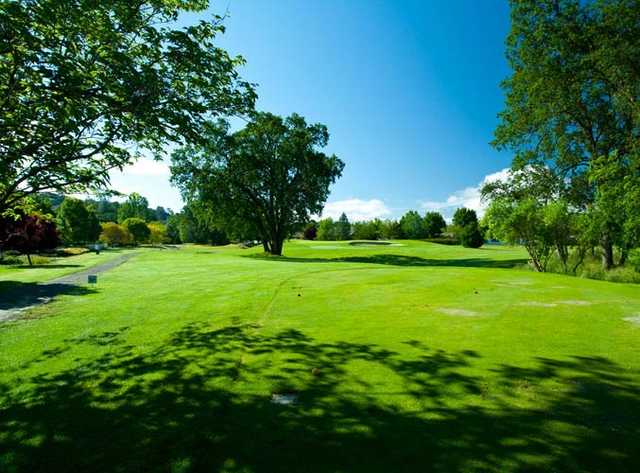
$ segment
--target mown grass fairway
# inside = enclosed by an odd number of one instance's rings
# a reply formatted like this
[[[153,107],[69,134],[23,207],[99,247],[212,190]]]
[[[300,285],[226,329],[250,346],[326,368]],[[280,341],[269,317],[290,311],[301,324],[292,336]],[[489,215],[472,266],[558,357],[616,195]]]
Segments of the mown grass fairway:
[[[101,276],[97,288],[83,295],[65,295],[30,312],[29,318],[0,324],[0,471],[216,471],[235,472],[348,471],[371,472],[426,471],[635,471],[640,463],[640,288],[509,268],[526,260],[523,249],[490,246],[479,250],[403,241],[391,246],[353,246],[345,242],[288,242],[283,258],[262,258],[255,249],[188,247],[177,250],[149,250]],[[294,405],[273,404],[273,393],[297,395]]]

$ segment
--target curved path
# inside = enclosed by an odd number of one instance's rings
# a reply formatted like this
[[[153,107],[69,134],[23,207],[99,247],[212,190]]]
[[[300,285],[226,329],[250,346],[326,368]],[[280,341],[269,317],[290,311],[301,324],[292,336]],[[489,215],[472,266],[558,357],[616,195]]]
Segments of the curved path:
[[[73,294],[77,295],[88,294],[95,291],[90,287],[86,286],[87,276],[100,274],[120,265],[137,255],[138,251],[118,256],[101,264],[86,268],[76,272],[41,283],[17,283],[10,290],[0,293],[0,322],[15,319],[24,312],[39,305],[49,302],[59,295],[64,294]]]

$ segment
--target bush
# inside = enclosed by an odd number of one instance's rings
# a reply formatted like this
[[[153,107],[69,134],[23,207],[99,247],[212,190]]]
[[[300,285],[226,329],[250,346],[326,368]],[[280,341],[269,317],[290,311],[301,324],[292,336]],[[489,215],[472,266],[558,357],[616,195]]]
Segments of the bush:
[[[477,222],[473,222],[463,227],[460,233],[460,240],[463,246],[469,248],[477,248],[481,247],[484,243],[484,239]]]
[[[32,264],[31,254],[52,250],[59,244],[58,232],[54,222],[43,216],[35,214],[32,215],[21,215],[17,219],[6,217],[0,219],[0,242],[3,250],[15,250],[27,256],[29,264]]]
[[[318,225],[317,235],[317,239],[323,241],[330,241],[337,240],[338,238],[336,223],[329,217],[320,221]]]
[[[315,240],[317,236],[318,227],[316,222],[311,222],[306,225],[306,226],[303,232],[303,238],[306,240]]]
[[[443,217],[440,213],[436,212],[427,212],[424,217],[423,221],[425,232],[427,238],[437,238],[443,233],[446,228],[446,223]]]
[[[152,222],[147,225],[149,229],[150,233],[148,238],[150,243],[154,244],[158,244],[167,243],[169,240],[167,236],[167,230],[166,225],[160,222]]]
[[[628,258],[629,265],[637,271],[640,272],[640,248],[630,250]]]
[[[622,283],[640,283],[640,273],[631,267],[617,267],[604,272],[604,278],[606,281]]]
[[[108,222],[101,225],[102,231],[99,238],[101,242],[111,246],[119,246],[128,245],[133,242],[132,236],[127,229],[113,222]]]
[[[27,263],[31,265],[45,265],[49,263],[50,263],[50,259],[44,256],[40,255],[27,255],[26,259],[23,256],[23,264]]]
[[[128,218],[122,223],[122,227],[126,229],[131,235],[135,244],[137,244],[145,242],[149,239],[151,232],[145,221],[139,218]]]
[[[83,254],[90,252],[91,251],[87,248],[83,247],[71,247],[67,248],[64,248],[56,251],[56,256],[65,257],[71,256],[75,256]]]

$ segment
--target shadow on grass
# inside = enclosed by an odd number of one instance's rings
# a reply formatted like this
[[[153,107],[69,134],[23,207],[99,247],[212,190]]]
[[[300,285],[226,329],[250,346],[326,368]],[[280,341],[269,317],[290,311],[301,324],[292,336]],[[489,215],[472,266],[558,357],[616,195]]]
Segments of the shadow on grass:
[[[359,263],[366,263],[384,265],[416,267],[470,267],[493,268],[512,268],[527,262],[527,258],[498,260],[489,258],[433,259],[423,258],[415,256],[392,254],[379,254],[364,256],[353,256],[334,258],[303,258],[282,256],[278,257],[266,256],[262,254],[255,255],[243,255],[243,257],[262,259],[270,261],[305,263],[334,263],[338,262]]]
[[[260,335],[256,327],[242,324],[215,330],[206,324],[187,324],[157,349],[144,353],[124,340],[127,327],[97,336],[70,339],[62,346],[48,350],[30,364],[35,373],[18,388],[12,384],[0,384],[0,470],[23,472],[52,471],[308,472],[523,471],[636,471],[640,459],[638,417],[640,410],[639,387],[620,366],[604,358],[539,359],[529,367],[499,366],[493,371],[496,381],[490,390],[485,380],[468,369],[481,356],[473,351],[448,352],[430,349],[417,341],[407,341],[407,350],[401,354],[370,344],[343,342],[321,343],[297,330],[285,330],[272,335]],[[398,392],[381,392],[381,385],[372,385],[368,373],[381,372],[398,380]],[[286,406],[272,404],[270,392],[298,392],[298,403]],[[54,361],[61,365],[63,356],[73,360],[68,368],[51,370],[38,364]],[[521,407],[532,390],[536,389],[535,408]],[[78,358],[86,346],[95,347],[95,359]],[[344,367],[354,363],[362,368],[359,381]],[[557,383],[562,389],[542,388],[548,382]],[[345,389],[347,377],[357,388]]]
[[[51,264],[35,264],[31,265],[27,264],[9,265],[8,264],[8,268],[15,269],[59,269],[70,268],[83,267],[79,264],[59,264],[53,263]]]
[[[94,293],[94,290],[87,287],[64,283],[28,283],[12,281],[0,281],[0,310],[20,310],[43,302],[47,302],[61,295],[84,295]]]

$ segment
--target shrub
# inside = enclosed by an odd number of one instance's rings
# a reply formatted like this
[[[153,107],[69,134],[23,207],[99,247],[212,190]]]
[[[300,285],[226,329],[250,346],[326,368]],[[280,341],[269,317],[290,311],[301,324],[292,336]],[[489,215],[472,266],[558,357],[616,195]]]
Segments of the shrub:
[[[131,235],[135,244],[137,244],[145,242],[149,239],[151,232],[145,221],[139,218],[128,218],[122,223],[122,227],[126,229]]]
[[[436,212],[427,212],[424,217],[423,221],[425,232],[427,238],[435,238],[441,235],[446,228],[446,223],[443,217],[440,213]]]
[[[631,267],[617,267],[604,272],[604,279],[611,282],[630,283],[640,283],[640,273],[636,271]]]
[[[636,248],[638,249],[634,249],[629,252],[628,261],[631,267],[635,269],[636,271],[640,272],[640,248]]]
[[[102,231],[99,240],[104,243],[111,246],[119,246],[128,245],[133,242],[132,236],[127,229],[113,222],[108,222],[101,225]]]
[[[481,247],[484,243],[484,239],[477,222],[473,222],[463,227],[460,233],[460,240],[463,246],[469,248],[477,248]]]
[[[31,254],[54,249],[58,245],[59,241],[58,233],[55,223],[40,215],[22,215],[17,218],[9,218],[11,217],[0,218],[0,245],[3,250],[16,250],[26,255],[29,263],[32,264]]]
[[[335,222],[329,217],[320,221],[318,226],[317,235],[317,240],[328,241],[338,240],[337,230]]]
[[[166,225],[160,222],[152,222],[147,225],[149,229],[150,233],[148,238],[150,243],[157,244],[168,243],[167,230]]]
[[[315,240],[317,236],[318,227],[316,222],[311,222],[306,225],[306,226],[303,233],[303,238],[306,240]]]
[[[69,248],[64,248],[57,251],[56,252],[56,256],[65,257],[71,256],[75,256],[83,254],[90,252],[91,251],[87,248],[83,247],[67,247]]]

